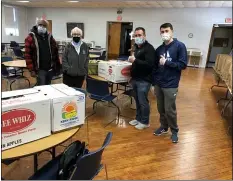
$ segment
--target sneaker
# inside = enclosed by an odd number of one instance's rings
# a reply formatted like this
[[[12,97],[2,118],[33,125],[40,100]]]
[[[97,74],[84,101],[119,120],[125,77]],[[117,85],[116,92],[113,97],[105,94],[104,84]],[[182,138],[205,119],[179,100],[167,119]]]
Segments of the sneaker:
[[[161,127],[157,129],[153,134],[157,136],[161,136],[159,135],[164,134],[168,133],[168,128],[163,128]]]
[[[178,143],[178,133],[176,131],[174,134],[173,132],[171,138],[173,143]]]
[[[129,122],[130,125],[135,126],[139,123],[137,120],[133,120]]]
[[[141,130],[149,127],[151,125],[147,124],[143,124],[139,122],[138,123],[135,127],[137,129]]]

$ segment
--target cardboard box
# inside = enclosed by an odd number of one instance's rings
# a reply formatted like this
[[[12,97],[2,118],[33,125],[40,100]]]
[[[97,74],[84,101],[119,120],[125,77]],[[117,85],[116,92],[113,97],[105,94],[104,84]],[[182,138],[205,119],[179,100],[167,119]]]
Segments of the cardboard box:
[[[108,66],[108,76],[107,74],[106,79],[112,82],[116,83],[127,82],[129,80],[130,76],[130,72],[132,64],[132,63],[125,61],[109,61]]]
[[[52,129],[51,127],[52,132],[56,132],[59,131],[73,127],[84,124],[85,116],[85,95],[81,92],[77,91],[72,88],[69,87],[64,84],[53,84],[55,85],[39,86],[35,87],[35,90],[36,89],[47,95],[51,100],[51,119]]]
[[[98,63],[98,76],[105,78],[108,76],[108,62],[110,61],[102,61]]]
[[[47,136],[51,135],[50,107],[50,100],[44,95],[33,89],[24,89],[26,90],[21,90],[5,92],[2,93],[2,118],[1,122],[2,130],[2,150],[4,150],[18,146],[29,142],[34,141]]]

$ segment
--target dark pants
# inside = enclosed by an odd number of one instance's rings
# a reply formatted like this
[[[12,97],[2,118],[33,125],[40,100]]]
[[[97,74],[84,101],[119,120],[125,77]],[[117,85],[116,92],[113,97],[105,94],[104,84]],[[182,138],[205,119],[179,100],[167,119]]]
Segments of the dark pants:
[[[144,124],[149,124],[150,107],[148,97],[148,93],[150,89],[151,84],[148,82],[140,80],[131,80],[131,82],[133,89],[135,93],[136,111],[136,120],[141,123]]]
[[[177,132],[179,131],[177,123],[177,119],[176,102],[176,97],[178,92],[178,88],[162,88],[158,86],[155,86],[155,92],[157,99],[157,108],[160,115],[160,119],[161,127],[166,128],[170,128],[172,132]]]
[[[38,86],[43,85],[50,85],[51,83],[52,77],[54,76],[54,72],[52,69],[51,71],[39,70],[38,73],[37,80],[37,84]]]
[[[83,83],[85,78],[85,76],[72,76],[65,74],[63,74],[63,83],[70,87],[82,88]]]

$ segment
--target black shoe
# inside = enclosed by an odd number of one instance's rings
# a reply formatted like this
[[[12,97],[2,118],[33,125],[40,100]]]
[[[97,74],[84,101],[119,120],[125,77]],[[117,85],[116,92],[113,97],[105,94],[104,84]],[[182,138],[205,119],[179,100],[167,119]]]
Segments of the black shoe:
[[[168,128],[163,128],[161,127],[156,130],[155,131],[153,134],[157,136],[161,136],[159,135],[168,133]]]

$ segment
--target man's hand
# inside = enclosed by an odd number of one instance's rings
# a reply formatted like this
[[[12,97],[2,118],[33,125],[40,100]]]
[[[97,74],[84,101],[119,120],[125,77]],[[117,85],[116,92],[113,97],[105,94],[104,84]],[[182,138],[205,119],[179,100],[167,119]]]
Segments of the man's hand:
[[[161,59],[160,57],[160,65],[164,65],[166,61],[166,58],[162,55],[160,55]]]
[[[135,61],[135,57],[134,56],[130,56],[128,60],[129,62],[133,63]]]
[[[35,71],[31,71],[31,77],[36,77],[36,72]]]

